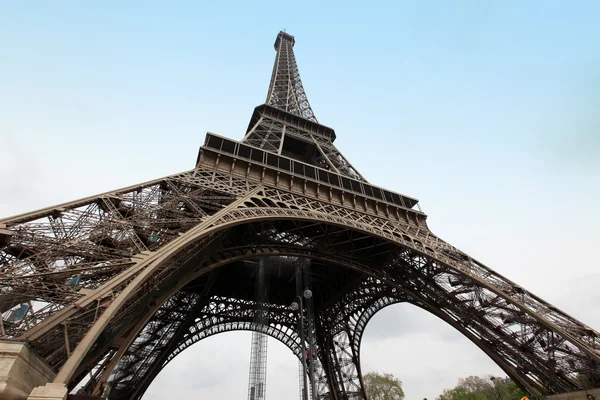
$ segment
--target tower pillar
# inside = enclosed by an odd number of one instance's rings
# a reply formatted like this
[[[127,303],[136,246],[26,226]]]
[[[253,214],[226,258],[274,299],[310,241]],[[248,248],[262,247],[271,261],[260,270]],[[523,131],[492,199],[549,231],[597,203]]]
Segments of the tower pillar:
[[[524,390],[560,399],[600,400],[594,393],[570,393],[600,386],[600,334],[436,236],[427,226],[427,215],[420,210],[417,199],[370,184],[334,145],[335,131],[319,123],[306,97],[293,51],[294,37],[281,31],[276,42],[277,55],[265,104],[257,107],[241,142],[208,133],[194,169],[16,216],[0,219],[0,338],[27,339],[31,348],[15,341],[0,345],[0,400],[89,400],[110,386],[110,400],[139,400],[162,368],[190,345],[215,334],[236,330],[260,330],[285,344],[303,361],[302,382],[309,357],[311,390],[321,400],[365,400],[360,360],[360,338],[371,315],[387,305],[405,300],[446,322],[483,351]],[[269,277],[269,295],[259,302],[252,288],[254,279],[248,261],[275,256],[283,265]],[[266,348],[257,339],[256,356],[260,378],[254,392],[264,394]],[[300,259],[313,264],[303,284],[294,290],[293,263]],[[413,172],[399,160],[398,174]],[[298,314],[289,307],[298,294]]]
[[[0,398],[6,400],[25,400],[34,388],[45,385],[54,379],[55,372],[24,343],[20,342],[4,341],[0,341]],[[34,399],[42,399],[37,397],[29,398]],[[53,396],[48,399],[54,399]]]
[[[327,384],[319,388],[319,396],[325,398],[336,400],[358,399],[365,399],[366,397],[361,381],[360,370],[360,361],[354,356],[350,338],[351,334],[348,330],[335,331],[333,326],[321,326],[320,332],[324,333],[318,338],[321,345],[320,350],[320,357],[323,367],[321,371],[324,376],[318,378],[319,381]]]
[[[39,386],[33,389],[27,400],[67,400],[68,390],[64,383],[48,383],[43,386]]]

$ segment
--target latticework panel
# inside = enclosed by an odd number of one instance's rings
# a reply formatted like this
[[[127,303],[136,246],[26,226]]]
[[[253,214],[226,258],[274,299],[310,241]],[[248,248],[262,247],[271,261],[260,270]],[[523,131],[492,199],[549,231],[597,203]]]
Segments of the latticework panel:
[[[2,228],[0,246],[1,284],[0,305],[3,316],[3,335],[32,343],[36,350],[51,366],[60,366],[70,352],[97,319],[111,303],[115,294],[119,293],[143,271],[143,263],[150,254],[159,253],[183,233],[212,216],[236,199],[250,187],[248,183],[217,174],[195,170],[97,196],[6,219],[0,221]],[[177,264],[190,255],[182,253],[171,261]],[[155,273],[149,283],[161,279],[161,273]],[[162,270],[168,274],[168,267]]]
[[[291,113],[295,114],[312,121],[317,121],[308,101],[300,77],[293,50],[294,41],[293,37],[283,32],[280,32],[276,44],[277,53],[266,103]]]
[[[261,118],[253,128],[248,133],[243,141],[255,147],[276,153],[280,153],[285,126],[283,123],[266,118]]]
[[[146,338],[152,338],[152,341],[136,341],[119,363],[111,379],[111,399],[127,399],[140,397],[153,378],[172,360],[184,350],[201,340],[220,333],[243,330],[258,332],[281,341],[299,357],[301,355],[299,335],[294,331],[295,318],[292,312],[284,307],[274,307],[267,310],[269,323],[266,325],[255,322],[256,308],[254,302],[223,298],[213,297],[198,311],[193,312],[194,302],[181,305],[180,312],[175,316],[179,321],[177,327],[185,327],[177,330],[177,334],[159,331],[162,326],[160,312],[155,315],[140,336]]]
[[[266,117],[261,117],[249,130],[242,142],[267,151],[305,162],[326,170],[361,181],[366,181],[362,176],[342,154],[331,141],[309,132]]]
[[[266,398],[267,371],[267,360],[268,340],[267,336],[255,330],[252,334],[250,364],[249,379],[248,400],[262,400]],[[257,326],[268,325],[268,313],[266,309],[269,299],[269,290],[270,286],[269,275],[271,271],[277,263],[277,259],[264,257],[259,260],[257,268],[254,298],[256,307],[254,315],[254,321]]]
[[[529,316],[508,297],[482,285],[471,277],[415,250],[402,246],[394,251],[395,245],[367,234],[321,222],[317,224],[307,222],[252,223],[244,233],[246,246],[237,246],[216,255],[214,260],[207,260],[207,264],[270,254],[296,255],[335,263],[372,277],[347,297],[341,297],[339,292],[318,294],[324,299],[336,299],[341,308],[329,308],[316,311],[323,327],[320,331],[332,336],[329,342],[338,346],[329,350],[329,363],[339,363],[345,367],[343,378],[335,378],[334,383],[340,391],[360,393],[359,363],[355,362],[359,349],[361,335],[370,316],[380,308],[397,301],[408,301],[436,315],[452,325],[481,348],[519,383],[531,390],[535,389],[545,393],[554,393],[577,388],[576,376],[581,373],[591,377],[598,376],[597,360],[582,349],[580,343],[572,343],[565,333],[549,328],[534,317]],[[343,310],[353,310],[350,314],[339,311]],[[327,361],[323,367],[327,375]],[[327,315],[338,316],[331,320]],[[176,350],[170,359],[180,352]],[[321,340],[320,347],[326,348]]]

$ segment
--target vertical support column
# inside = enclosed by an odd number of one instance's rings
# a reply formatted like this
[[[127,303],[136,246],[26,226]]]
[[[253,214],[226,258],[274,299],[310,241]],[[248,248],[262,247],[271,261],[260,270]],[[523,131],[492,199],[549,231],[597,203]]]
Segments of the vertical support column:
[[[264,400],[266,397],[266,378],[267,356],[267,349],[268,339],[267,335],[255,330],[252,335],[252,341],[249,379],[248,400]],[[273,259],[270,257],[262,257],[258,263],[257,275],[255,289],[255,313],[254,317],[255,329],[259,329],[268,325],[268,313],[266,310],[266,303],[268,302],[269,286],[269,268]]]
[[[351,343],[351,333],[347,328],[342,330],[334,331],[333,327],[327,326],[321,326],[319,330],[320,355],[321,360],[323,367],[323,373],[328,384],[328,392],[319,391],[319,399],[343,400],[356,399],[366,399],[365,393],[362,387],[362,380],[360,374],[359,358],[354,354]]]
[[[316,371],[319,363],[317,355],[316,336],[316,332],[314,314],[314,305],[312,295],[307,298],[303,291],[303,297],[305,297],[305,302],[307,321],[306,325],[307,329],[307,338],[308,347],[306,355],[310,390],[310,399],[315,399],[317,394],[316,383]],[[311,270],[310,260],[305,260],[305,264],[303,270],[303,277],[304,289],[313,293]]]
[[[306,259],[298,259],[296,262],[296,296],[294,302],[296,306],[294,309],[298,311],[298,327],[300,334],[301,347],[300,370],[299,376],[300,380],[300,398],[307,400],[309,399],[314,400],[319,398],[322,366],[318,355],[319,351],[317,344],[316,326],[315,321],[311,275],[310,260]]]
[[[308,392],[309,390],[309,385],[307,379],[307,360],[306,353],[307,355],[305,333],[305,320],[304,309],[305,303],[303,300],[303,278],[304,260],[298,259],[296,263],[296,278],[295,276],[296,284],[296,296],[293,302],[297,305],[298,317],[298,327],[300,334],[300,347],[301,349],[299,383],[301,400],[309,400]]]
[[[333,346],[331,336],[326,329],[319,329],[322,335],[319,339],[321,351],[320,355],[321,363],[323,367],[321,381],[328,384],[320,387],[319,398],[321,399],[334,400],[340,400],[340,380],[336,366],[335,352],[330,351]]]

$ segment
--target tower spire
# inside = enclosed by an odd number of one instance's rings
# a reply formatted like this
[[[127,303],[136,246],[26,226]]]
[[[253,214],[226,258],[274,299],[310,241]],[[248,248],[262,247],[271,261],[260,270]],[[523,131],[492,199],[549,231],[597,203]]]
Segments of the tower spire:
[[[267,104],[296,115],[300,116],[314,122],[318,122],[309,103],[301,81],[293,50],[295,42],[295,37],[281,30],[276,39],[274,46],[277,52],[266,102]]]
[[[365,181],[363,177],[341,153],[333,143],[336,137],[334,130],[319,123],[316,118],[309,103],[301,81],[293,50],[295,42],[295,37],[281,30],[277,36],[274,46],[277,52],[266,102],[255,109],[245,136],[242,142],[261,149],[288,157],[356,180]]]

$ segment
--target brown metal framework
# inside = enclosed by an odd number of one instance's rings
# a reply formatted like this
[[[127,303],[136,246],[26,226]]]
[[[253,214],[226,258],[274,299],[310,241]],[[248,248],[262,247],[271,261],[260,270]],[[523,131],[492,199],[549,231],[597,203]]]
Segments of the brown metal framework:
[[[160,370],[187,347],[211,335],[234,330],[256,330],[278,339],[301,358],[297,314],[288,308],[296,293],[293,283],[294,265],[310,260],[317,352],[315,377],[318,397],[332,399],[364,398],[360,365],[360,343],[367,322],[378,310],[392,303],[409,302],[439,317],[471,340],[523,388],[547,395],[600,385],[600,334],[432,234],[426,225],[426,215],[419,210],[416,199],[370,185],[334,146],[335,131],[318,123],[306,99],[293,54],[294,37],[281,32],[274,47],[278,51],[266,105],[257,107],[242,142],[208,134],[193,170],[52,207],[0,220],[0,279],[1,335],[6,339],[25,341],[58,372],[55,381],[88,393],[110,392],[109,399],[139,399]],[[263,257],[280,257],[277,269],[269,274],[269,304],[260,307],[268,316],[265,325],[257,322],[254,289],[255,261]]]

